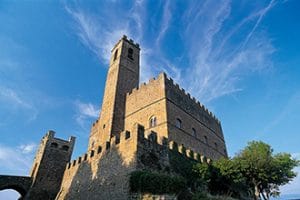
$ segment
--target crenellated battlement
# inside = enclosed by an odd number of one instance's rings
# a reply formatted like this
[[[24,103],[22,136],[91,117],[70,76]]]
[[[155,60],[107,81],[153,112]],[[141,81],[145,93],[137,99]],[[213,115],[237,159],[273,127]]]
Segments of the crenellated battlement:
[[[200,110],[204,111],[208,115],[214,119],[219,125],[220,123],[220,122],[218,118],[202,104],[197,100],[196,99],[195,97],[191,96],[192,95],[184,90],[186,89],[181,88],[178,83],[175,83],[173,79],[169,77],[166,76],[166,80],[169,84],[168,85],[172,87],[180,94],[191,101],[194,104],[198,106]]]
[[[129,144],[127,143],[129,142],[133,142],[134,140],[131,135],[131,132],[129,131],[122,131],[119,136],[113,136],[111,139],[111,141],[107,141],[98,146],[91,150],[85,153],[74,160],[73,160],[67,164],[67,170],[82,163],[83,162],[91,162],[94,160],[96,161],[100,159],[98,158],[103,156],[117,147],[123,143]]]
[[[137,124],[133,131],[125,131],[121,132],[119,136],[113,136],[110,141],[104,143],[85,153],[74,160],[70,161],[66,166],[66,170],[68,170],[79,165],[84,162],[89,162],[98,161],[100,157],[105,156],[107,153],[116,151],[121,144],[125,142],[127,146],[134,143],[139,147],[135,149],[127,149],[128,151],[133,150],[131,151],[136,151],[136,149],[146,149],[150,152],[155,149],[165,150],[179,153],[183,156],[185,156],[198,162],[205,162],[210,163],[211,159],[191,149],[187,148],[182,144],[178,144],[174,141],[170,141],[165,137],[162,138],[161,143],[158,139],[158,135],[156,132],[152,131],[146,133],[143,126]]]
[[[123,35],[123,36],[115,45],[112,49],[111,52],[115,51],[114,50],[122,40],[125,41],[129,43],[138,49],[140,49],[140,47],[138,43],[135,43],[133,39],[129,38],[125,35]]]
[[[154,77],[148,80],[148,82],[144,82],[142,83],[137,87],[132,89],[130,92],[126,93],[126,96],[131,96],[141,91],[142,90],[146,89],[153,86],[154,85],[163,80],[164,77],[166,77],[166,74],[165,73],[161,73],[156,77]]]

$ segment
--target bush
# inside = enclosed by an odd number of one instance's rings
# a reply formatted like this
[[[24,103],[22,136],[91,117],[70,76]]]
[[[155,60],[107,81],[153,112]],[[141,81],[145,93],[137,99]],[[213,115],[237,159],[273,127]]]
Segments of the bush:
[[[135,171],[130,174],[130,188],[131,192],[140,192],[144,193],[148,192],[154,194],[176,194],[180,192],[182,190],[186,188],[186,183],[185,179],[179,176],[172,176],[168,174],[161,173],[148,171]]]

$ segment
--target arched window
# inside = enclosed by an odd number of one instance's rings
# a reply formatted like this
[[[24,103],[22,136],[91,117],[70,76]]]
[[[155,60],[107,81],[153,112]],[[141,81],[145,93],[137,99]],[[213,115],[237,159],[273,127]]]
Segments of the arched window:
[[[204,141],[207,145],[208,144],[208,140],[207,136],[204,136]]]
[[[118,54],[118,49],[117,49],[114,54],[114,62],[117,58]]]
[[[155,116],[152,116],[150,119],[149,124],[150,128],[153,127],[155,127],[157,124],[157,120]]]
[[[192,134],[195,138],[196,135],[196,131],[195,128],[192,128]]]
[[[69,146],[65,145],[63,145],[62,148],[62,150],[67,151],[69,150]]]
[[[214,144],[216,149],[218,149],[218,144],[215,142]]]
[[[178,117],[176,120],[176,127],[178,128],[182,128],[182,122]]]
[[[58,144],[54,142],[52,144],[51,142],[51,147],[57,148],[58,146]]]
[[[133,50],[134,49],[130,48],[128,50],[128,58],[132,59],[133,61]]]

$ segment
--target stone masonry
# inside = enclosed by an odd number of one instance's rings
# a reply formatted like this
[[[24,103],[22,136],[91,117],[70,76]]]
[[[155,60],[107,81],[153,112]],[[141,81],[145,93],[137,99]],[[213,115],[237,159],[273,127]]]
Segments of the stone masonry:
[[[129,177],[131,172],[144,169],[168,171],[170,168],[169,151],[177,151],[182,155],[198,161],[213,160],[228,156],[220,121],[200,103],[183,89],[164,73],[159,74],[157,78],[153,78],[147,83],[139,84],[140,68],[139,64],[140,46],[124,35],[116,44],[112,50],[105,88],[100,116],[92,125],[89,140],[87,152],[71,162],[70,160],[75,140],[72,136],[68,142],[54,137],[54,131],[49,131],[43,139],[35,158],[30,176],[30,188],[21,195],[25,199],[55,199],[59,200],[68,199],[103,199],[120,200],[140,198],[145,199],[160,198],[177,199],[173,194],[161,197],[157,196],[134,194],[130,194],[129,183]]]

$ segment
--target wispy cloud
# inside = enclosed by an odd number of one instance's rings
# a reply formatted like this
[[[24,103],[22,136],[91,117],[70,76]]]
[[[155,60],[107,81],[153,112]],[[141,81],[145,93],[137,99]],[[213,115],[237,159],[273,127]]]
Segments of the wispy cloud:
[[[4,144],[0,144],[0,168],[5,171],[5,173],[17,175],[28,175],[34,156],[35,151],[37,146],[35,143],[31,143],[27,144],[22,144],[16,147],[12,147],[3,145]]]
[[[259,29],[263,19],[276,4],[276,1],[272,0],[266,5],[259,8],[245,10],[242,16],[237,15],[230,0],[227,0],[217,4],[212,1],[190,2],[185,5],[187,9],[179,9],[176,4],[169,1],[158,3],[154,10],[163,14],[148,12],[144,1],[135,1],[127,14],[114,13],[89,13],[79,6],[72,9],[66,6],[68,12],[77,24],[77,33],[82,43],[103,60],[108,60],[110,56],[110,51],[114,43],[125,33],[141,42],[141,80],[144,81],[157,74],[161,71],[165,71],[202,102],[206,103],[223,96],[232,94],[243,90],[243,86],[238,84],[250,73],[255,73],[273,66],[271,57],[276,50],[266,32]],[[169,39],[164,36],[174,30],[178,32],[173,44],[183,46],[181,58],[169,57],[169,54],[161,49],[163,42]],[[172,14],[180,11],[175,21]],[[185,64],[185,68],[179,67],[179,61]],[[100,18],[110,19],[107,24]],[[178,27],[177,31],[169,27]]]
[[[126,25],[122,24],[118,26],[107,26],[105,27],[98,23],[98,20],[102,21],[78,8],[73,9],[66,6],[67,12],[71,15],[74,20],[76,24],[75,28],[77,29],[76,32],[82,43],[96,55],[100,59],[107,64],[110,58],[110,53],[113,46],[118,39],[123,35],[129,35],[129,31]]]
[[[78,100],[77,99],[74,103],[76,112],[75,116],[76,122],[82,127],[80,128],[86,129],[90,124],[90,119],[96,118],[99,116],[100,110],[94,105],[90,103],[85,103]]]
[[[197,15],[196,11],[192,8],[189,13],[184,16],[188,19],[193,18],[193,20],[188,24],[189,30],[185,35],[189,46],[192,50],[189,54],[191,65],[183,76],[183,85],[187,87],[197,98],[206,103],[220,97],[234,93],[244,89],[237,84],[249,73],[262,70],[271,66],[272,64],[270,57],[275,50],[270,40],[265,33],[256,30],[262,19],[271,8],[272,3],[267,6],[260,15],[254,15],[255,11],[251,11],[249,15],[258,18],[253,29],[246,31],[243,29],[238,29],[233,25],[229,27],[227,23],[231,19],[233,15],[230,1],[225,1],[221,4],[216,4],[206,1],[204,5],[206,9],[201,11],[201,15]],[[251,25],[252,20],[248,19],[236,23],[240,26]],[[240,37],[244,35],[246,37]]]
[[[9,113],[14,114],[15,114],[21,110],[25,110],[27,111],[26,113],[29,117],[28,116],[28,121],[31,121],[35,119],[38,113],[38,111],[36,107],[30,102],[21,94],[20,95],[20,91],[8,87],[2,86],[0,86],[0,102],[3,102],[5,106],[5,109],[9,111]]]

